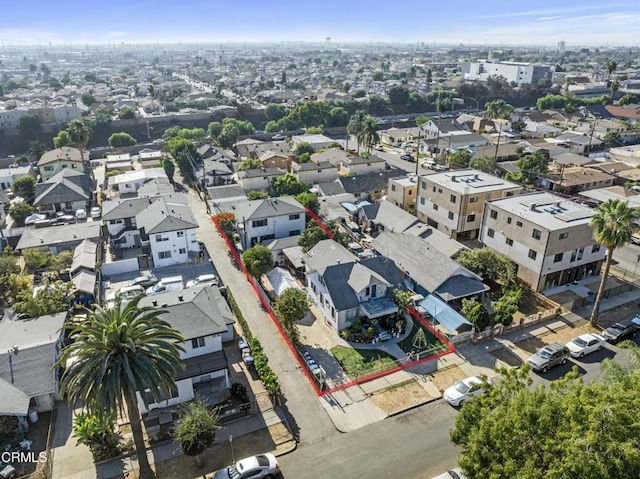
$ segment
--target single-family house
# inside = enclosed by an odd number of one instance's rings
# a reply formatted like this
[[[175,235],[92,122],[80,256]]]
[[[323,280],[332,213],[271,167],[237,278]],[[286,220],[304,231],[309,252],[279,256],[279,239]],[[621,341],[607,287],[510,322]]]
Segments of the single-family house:
[[[0,416],[27,416],[30,410],[41,412],[51,411],[59,397],[59,368],[54,366],[60,354],[64,337],[63,327],[67,314],[63,312],[34,318],[20,319],[12,319],[8,313],[0,322],[0,399]]]
[[[310,158],[312,162],[319,163],[326,161],[330,162],[334,166],[339,168],[341,163],[345,161],[351,157],[349,153],[342,149],[338,148],[331,148],[321,152],[313,153]]]
[[[25,166],[21,166],[14,168],[0,168],[0,190],[10,189],[16,179],[26,176],[33,176],[33,167],[29,165]]]
[[[70,169],[62,169],[60,172],[53,176],[43,183],[39,183],[35,185],[35,197],[33,205],[39,212],[52,214],[59,211],[73,213],[79,209],[86,209],[92,199],[92,190],[89,177],[83,172]]]
[[[257,243],[261,243],[268,240],[277,239],[300,235],[305,230],[306,220],[306,212],[303,206],[291,196],[284,196],[279,198],[255,200],[248,200],[228,205],[231,213],[235,214],[236,226],[244,249],[248,248]]]
[[[241,171],[237,173],[238,182],[245,192],[256,190],[269,191],[275,178],[285,175],[287,171],[280,168],[260,168],[258,169],[253,169]]]
[[[142,168],[144,169],[160,167],[163,154],[161,150],[151,150],[149,151],[140,151],[139,154],[138,160]]]
[[[81,223],[69,224],[39,228],[27,228],[22,234],[16,246],[16,250],[21,251],[32,248],[43,251],[48,251],[55,255],[59,254],[62,251],[73,251],[83,240],[87,239],[99,241],[101,234],[99,222],[85,222]]]
[[[119,195],[136,194],[141,186],[154,179],[159,178],[168,179],[165,170],[162,168],[158,167],[156,168],[150,168],[139,170],[127,171],[123,173],[112,176],[107,179],[109,188],[111,194]]]
[[[201,183],[208,187],[228,184],[233,182],[233,171],[229,165],[217,160],[211,158],[203,159],[202,165],[195,171],[195,176],[199,179]]]
[[[128,152],[123,154],[119,154],[107,155],[105,163],[105,172],[116,171],[124,172],[133,170],[133,166],[130,154]]]
[[[346,193],[352,194],[355,198],[363,200],[373,199],[377,199],[383,196],[386,192],[389,179],[400,176],[398,172],[393,170],[385,170],[379,172],[350,176],[340,177],[339,180],[343,187]]]
[[[40,176],[42,181],[46,181],[64,169],[69,169],[81,172],[85,172],[85,165],[89,158],[89,153],[88,151],[66,146],[45,152],[41,157],[37,164]]]
[[[291,165],[291,171],[298,180],[303,182],[308,185],[333,181],[338,177],[338,168],[337,168],[327,161],[315,162],[299,163],[293,162]]]
[[[385,170],[385,160],[375,155],[372,155],[368,157],[361,157],[359,156],[347,158],[341,162],[339,171],[341,175],[365,175]]]
[[[292,162],[291,158],[287,155],[281,152],[276,152],[268,150],[259,155],[258,159],[262,162],[262,167],[267,168],[273,167],[288,170]]]
[[[537,179],[539,184],[544,189],[569,196],[575,196],[580,192],[585,190],[602,188],[614,185],[616,177],[593,168],[583,167],[574,167],[572,168],[561,168],[559,172],[549,173],[542,178]]]
[[[204,394],[205,389],[226,389],[230,387],[228,365],[227,359],[223,349],[223,343],[233,339],[233,315],[217,286],[209,285],[174,291],[169,291],[159,295],[145,297],[140,300],[139,306],[146,307],[161,308],[163,312],[158,316],[169,323],[171,327],[180,333],[185,340],[181,345],[185,350],[179,354],[186,368],[177,372],[174,380],[176,385],[164,401],[154,402],[149,390],[138,391],[138,407],[143,414],[153,409],[176,405],[193,399],[198,391]],[[147,394],[146,406],[141,394]]]
[[[304,257],[307,292],[312,301],[322,315],[326,324],[337,333],[350,326],[354,320],[364,316],[371,320],[397,313],[398,307],[392,298],[392,290],[397,289],[406,289],[396,266],[392,261],[382,257],[358,258],[341,245],[333,240],[327,239],[316,244]]]
[[[291,141],[292,147],[294,150],[301,143],[307,143],[311,145],[315,151],[317,151],[333,144],[336,143],[333,139],[321,134],[306,134],[304,135],[298,135],[292,136]]]

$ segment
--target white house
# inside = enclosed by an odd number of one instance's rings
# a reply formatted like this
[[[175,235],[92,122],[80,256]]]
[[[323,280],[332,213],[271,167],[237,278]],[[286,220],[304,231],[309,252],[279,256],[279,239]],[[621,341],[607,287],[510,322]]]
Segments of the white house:
[[[121,194],[127,194],[136,193],[141,186],[150,181],[157,178],[161,178],[168,179],[166,173],[163,168],[158,167],[156,168],[147,168],[139,170],[128,171],[108,178],[108,183],[111,189],[120,193]]]
[[[26,176],[33,176],[33,169],[30,165],[28,166],[22,166],[15,168],[0,168],[0,190],[9,189],[12,187],[13,181],[21,177]]]
[[[185,351],[180,353],[180,357],[185,364],[185,369],[177,372],[175,379],[176,387],[163,402],[153,402],[147,389],[147,406],[138,391],[138,407],[143,414],[153,409],[176,405],[193,399],[199,383],[224,389],[230,387],[227,359],[223,349],[223,343],[233,339],[233,328],[234,318],[225,300],[220,293],[217,286],[207,285],[175,291],[171,291],[141,299],[139,306],[162,307],[166,312],[159,317],[166,321],[183,336],[185,342],[181,344]]]
[[[304,207],[292,197],[286,196],[272,199],[250,200],[243,201],[236,204],[226,205],[235,216],[236,223],[243,247],[247,248],[254,244],[263,242],[268,240],[277,239],[300,235],[305,230],[306,220],[306,213]]]
[[[303,143],[308,143],[312,146],[315,151],[317,151],[335,143],[337,143],[333,139],[321,134],[310,134],[304,135],[293,136],[291,140],[292,148],[294,151],[298,144]]]
[[[307,185],[335,181],[338,176],[338,169],[329,162],[324,160],[323,162],[293,163],[291,165],[291,170],[298,180],[303,182]]]
[[[182,195],[167,195],[158,198],[155,202],[148,205],[136,215],[136,223],[140,231],[140,237],[143,242],[148,241],[151,249],[151,253],[155,267],[162,267],[185,262],[200,251],[196,232],[198,224],[190,208]]]
[[[245,191],[262,190],[268,191],[270,189],[274,179],[287,174],[286,170],[279,168],[263,168],[240,171],[237,174],[238,182]]]

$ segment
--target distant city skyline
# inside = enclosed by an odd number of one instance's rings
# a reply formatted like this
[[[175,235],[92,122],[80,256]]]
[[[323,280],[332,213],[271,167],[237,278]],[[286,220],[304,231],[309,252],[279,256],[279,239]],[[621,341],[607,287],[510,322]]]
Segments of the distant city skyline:
[[[290,0],[271,2],[252,0],[237,2],[194,0],[171,2],[164,0],[113,0],[98,3],[76,0],[34,0],[28,3],[8,2],[2,9],[3,22],[0,28],[0,42],[5,45],[152,43],[172,43],[303,42],[322,43],[329,36],[334,44],[357,42],[498,45],[537,45],[554,46],[563,40],[568,48],[574,46],[639,46],[640,3],[625,0],[612,3],[569,0],[562,2],[543,0],[531,5],[502,0],[490,2],[431,2],[407,0],[398,4],[377,2],[325,0],[319,3],[301,3]]]

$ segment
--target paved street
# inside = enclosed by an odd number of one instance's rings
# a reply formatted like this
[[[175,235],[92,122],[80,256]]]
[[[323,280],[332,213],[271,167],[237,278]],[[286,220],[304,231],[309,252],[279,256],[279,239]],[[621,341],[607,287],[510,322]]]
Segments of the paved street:
[[[329,417],[322,407],[314,391],[289,350],[269,316],[262,310],[258,300],[244,275],[229,259],[224,241],[218,234],[212,221],[206,212],[205,205],[191,189],[186,195],[189,204],[200,225],[198,235],[204,243],[223,282],[232,293],[251,329],[253,334],[258,337],[269,360],[269,364],[278,377],[282,386],[288,412],[288,419],[294,435],[298,437],[301,445],[317,444],[338,434]]]

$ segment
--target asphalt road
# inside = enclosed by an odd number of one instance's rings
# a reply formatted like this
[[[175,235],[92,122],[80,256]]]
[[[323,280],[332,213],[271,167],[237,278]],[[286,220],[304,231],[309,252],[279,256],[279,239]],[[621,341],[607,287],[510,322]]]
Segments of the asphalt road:
[[[632,273],[637,270],[640,273],[640,246],[631,243],[614,251],[613,258],[614,262],[620,267]]]
[[[453,425],[458,411],[441,399],[350,433],[338,435],[330,440],[307,447],[300,447],[291,454],[279,458],[284,479],[316,479],[332,477],[349,478],[386,479],[393,476],[409,479],[429,479],[449,468],[455,467],[459,448],[449,442],[449,430]],[[530,372],[534,385],[546,384],[565,375],[575,364],[586,382],[601,377],[600,362],[609,356],[624,366],[628,366],[626,355],[621,349],[608,344],[603,350],[580,359],[572,359],[566,364],[552,369],[544,375]]]

